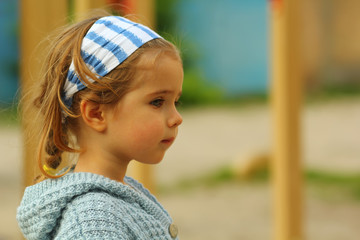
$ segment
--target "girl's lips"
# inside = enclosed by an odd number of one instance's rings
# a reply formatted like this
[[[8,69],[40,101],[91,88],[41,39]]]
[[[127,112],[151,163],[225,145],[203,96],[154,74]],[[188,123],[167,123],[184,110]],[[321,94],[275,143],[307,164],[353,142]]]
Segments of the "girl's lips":
[[[166,139],[165,139],[160,142],[167,144],[171,144],[174,140],[174,137]]]

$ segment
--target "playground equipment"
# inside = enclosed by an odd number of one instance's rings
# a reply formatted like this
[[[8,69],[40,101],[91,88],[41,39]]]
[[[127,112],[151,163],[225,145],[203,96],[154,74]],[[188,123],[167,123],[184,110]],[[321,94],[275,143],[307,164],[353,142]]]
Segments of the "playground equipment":
[[[273,0],[271,13],[272,67],[272,102],[274,121],[274,144],[271,159],[275,203],[274,208],[275,223],[274,240],[297,240],[304,239],[302,227],[302,194],[300,132],[300,112],[302,95],[301,56],[299,45],[300,43],[299,12],[301,1],[281,0]],[[27,0],[21,0],[21,71],[22,89],[25,93],[39,77],[41,62],[41,58],[33,54],[33,49],[38,49],[41,57],[43,48],[41,42],[53,29],[66,24],[69,6],[69,1]],[[74,5],[75,19],[89,9],[103,7],[107,2],[112,4],[120,2],[125,6],[126,13],[134,13],[146,19],[145,25],[154,26],[154,0],[119,1],[115,0],[76,0]],[[36,174],[32,169],[35,164],[34,154],[36,147],[33,135],[27,133],[32,129],[31,117],[25,116],[23,120],[24,138],[24,186],[31,185]],[[154,192],[154,180],[151,167],[142,165],[140,166],[133,166],[130,170],[133,176],[145,184],[150,190]],[[25,105],[28,99],[25,94]]]

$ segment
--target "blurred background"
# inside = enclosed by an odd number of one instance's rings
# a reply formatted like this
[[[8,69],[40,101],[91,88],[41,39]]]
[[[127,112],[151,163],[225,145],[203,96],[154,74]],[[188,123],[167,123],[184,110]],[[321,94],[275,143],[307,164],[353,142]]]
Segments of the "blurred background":
[[[180,128],[177,141],[168,152],[163,162],[155,167],[156,195],[165,206],[179,227],[181,239],[236,239],[255,240],[272,239],[274,224],[273,196],[270,165],[273,142],[273,110],[271,106],[271,30],[270,26],[272,10],[268,1],[262,0],[153,0],[157,32],[177,45],[182,53],[185,75],[181,111],[184,121]],[[298,26],[301,33],[299,51],[303,60],[301,79],[304,87],[301,111],[301,153],[303,184],[303,229],[306,239],[321,240],[340,239],[359,240],[360,204],[360,69],[360,4],[358,0],[327,1],[321,0],[303,0],[299,9],[301,20]],[[20,0],[1,0],[0,5],[0,150],[0,240],[22,239],[14,216],[23,194],[23,136],[21,120],[17,108],[20,96]],[[68,2],[70,15],[75,14],[72,7],[77,0],[72,0]]]

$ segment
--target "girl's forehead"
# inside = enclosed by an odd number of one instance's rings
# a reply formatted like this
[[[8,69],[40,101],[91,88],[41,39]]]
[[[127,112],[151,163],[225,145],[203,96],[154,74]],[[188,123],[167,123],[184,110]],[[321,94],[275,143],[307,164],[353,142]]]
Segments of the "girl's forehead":
[[[159,88],[172,89],[174,90],[180,86],[182,86],[183,72],[182,65],[181,61],[172,57],[166,56],[165,55],[156,62],[158,63],[154,65],[150,68],[140,68],[135,74],[132,85],[132,90],[135,90],[141,88],[144,90],[150,90],[148,91],[159,89]]]
[[[160,49],[148,49],[142,53],[136,65],[137,70],[138,69],[151,70],[158,67],[161,63],[163,65],[169,63],[169,59],[175,60],[180,62],[181,64],[181,59],[178,53],[177,53],[173,51]]]
[[[176,73],[183,72],[182,63],[180,59],[170,55],[171,54],[163,54],[156,59],[157,60],[146,58],[149,59],[138,63],[134,76],[133,83],[134,87],[141,85],[147,82],[155,81],[160,77],[161,77],[165,74],[170,76]],[[170,69],[174,70],[174,73],[168,71]]]

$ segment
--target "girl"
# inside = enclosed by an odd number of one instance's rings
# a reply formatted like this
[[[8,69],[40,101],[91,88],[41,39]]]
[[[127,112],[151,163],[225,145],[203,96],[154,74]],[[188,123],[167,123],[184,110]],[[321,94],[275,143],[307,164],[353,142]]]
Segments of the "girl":
[[[42,134],[38,155],[39,168],[46,180],[27,188],[17,213],[17,220],[26,239],[177,239],[177,230],[169,215],[157,200],[139,183],[133,179],[125,176],[128,164],[132,160],[150,164],[159,163],[176,137],[178,126],[182,123],[182,119],[176,108],[182,89],[183,75],[182,64],[178,51],[173,45],[145,26],[117,16],[105,16],[105,17],[88,19],[66,29],[56,40],[49,54],[41,92],[34,102],[43,115]],[[76,167],[64,167],[64,153],[79,153]]]

